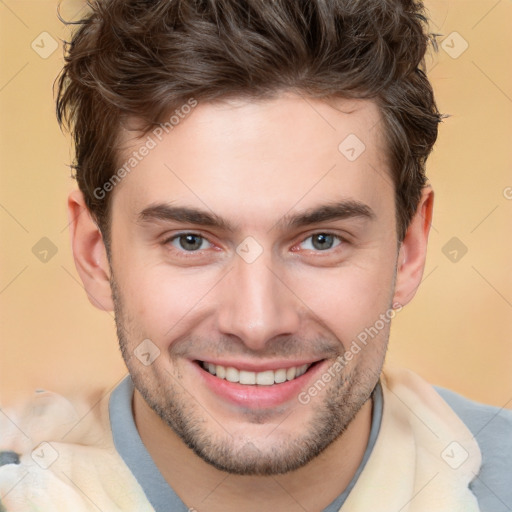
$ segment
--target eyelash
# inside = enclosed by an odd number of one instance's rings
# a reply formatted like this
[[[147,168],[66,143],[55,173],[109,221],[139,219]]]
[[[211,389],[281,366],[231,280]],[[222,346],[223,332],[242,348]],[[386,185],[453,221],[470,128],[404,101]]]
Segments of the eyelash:
[[[321,254],[321,253],[332,254],[336,248],[343,244],[347,244],[347,240],[339,235],[324,231],[320,231],[311,234],[302,240],[298,245],[302,244],[307,240],[315,236],[320,234],[332,237],[339,242],[332,247],[323,251],[321,250],[313,250],[313,252]],[[199,233],[193,232],[181,232],[165,239],[162,243],[163,246],[167,246],[172,242],[188,235],[190,235],[198,237],[212,245],[208,238]],[[173,248],[173,252],[181,257],[186,258],[194,257],[196,255],[207,249],[201,249],[192,251],[188,251],[181,249]],[[308,249],[306,250],[310,251],[312,250]]]
[[[180,240],[178,239],[185,236],[190,235],[201,238],[203,241],[207,241],[208,243],[212,244],[206,237],[198,233],[192,232],[182,232],[174,235],[168,238],[161,243],[166,246],[175,240]],[[177,249],[174,251],[181,254],[186,253],[192,254],[197,254],[204,250],[186,251]],[[185,256],[188,257],[190,256]]]

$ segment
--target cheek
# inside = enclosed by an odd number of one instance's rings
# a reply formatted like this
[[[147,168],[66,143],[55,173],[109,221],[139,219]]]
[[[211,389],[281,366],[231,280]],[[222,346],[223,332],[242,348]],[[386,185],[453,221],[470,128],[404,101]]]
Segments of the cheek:
[[[205,312],[208,294],[214,287],[218,277],[213,270],[209,272],[186,269],[176,270],[165,264],[149,265],[132,263],[129,272],[124,273],[121,289],[125,319],[136,325],[137,329],[163,350],[172,340],[187,330],[191,331]]]
[[[305,271],[300,278],[295,280],[299,287],[297,294],[308,308],[345,344],[355,338],[366,328],[374,324],[381,314],[385,314],[388,310],[393,293],[393,272],[391,267],[384,268],[380,265],[368,265],[367,267],[357,266],[350,266],[326,271],[323,276],[316,270]]]

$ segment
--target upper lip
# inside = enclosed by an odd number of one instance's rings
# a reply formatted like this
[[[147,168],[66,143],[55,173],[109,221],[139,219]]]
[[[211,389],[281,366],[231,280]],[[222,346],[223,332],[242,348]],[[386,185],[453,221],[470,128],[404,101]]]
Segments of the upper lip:
[[[307,360],[302,359],[300,360],[274,360],[266,362],[232,361],[221,360],[206,358],[202,359],[196,359],[199,361],[221,366],[226,367],[232,367],[240,370],[256,372],[261,372],[270,370],[275,371],[281,369],[287,369],[293,367],[299,367],[305,364],[312,365],[312,364],[322,360],[323,359]]]

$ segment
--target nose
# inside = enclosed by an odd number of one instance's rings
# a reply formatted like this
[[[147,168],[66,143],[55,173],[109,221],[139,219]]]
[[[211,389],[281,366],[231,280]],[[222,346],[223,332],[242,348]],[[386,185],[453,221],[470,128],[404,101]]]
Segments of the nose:
[[[219,330],[225,335],[237,336],[249,349],[256,351],[264,350],[268,341],[280,335],[292,335],[297,332],[300,322],[300,301],[289,287],[282,274],[277,268],[272,268],[272,262],[262,254],[256,261],[249,263],[237,256],[233,268],[222,282],[221,294],[217,311],[218,325]]]

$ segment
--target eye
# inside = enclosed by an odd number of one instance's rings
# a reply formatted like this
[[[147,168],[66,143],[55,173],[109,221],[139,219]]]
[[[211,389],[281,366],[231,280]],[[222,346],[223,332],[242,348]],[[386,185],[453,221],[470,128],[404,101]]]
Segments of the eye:
[[[189,252],[193,252],[201,250],[210,248],[211,244],[205,238],[200,235],[193,233],[181,233],[168,239],[165,244],[169,243],[176,248]],[[208,244],[205,247],[204,244]]]
[[[307,238],[300,244],[303,249],[317,251],[325,251],[337,246],[341,243],[341,238],[335,235],[327,233],[317,233]]]

